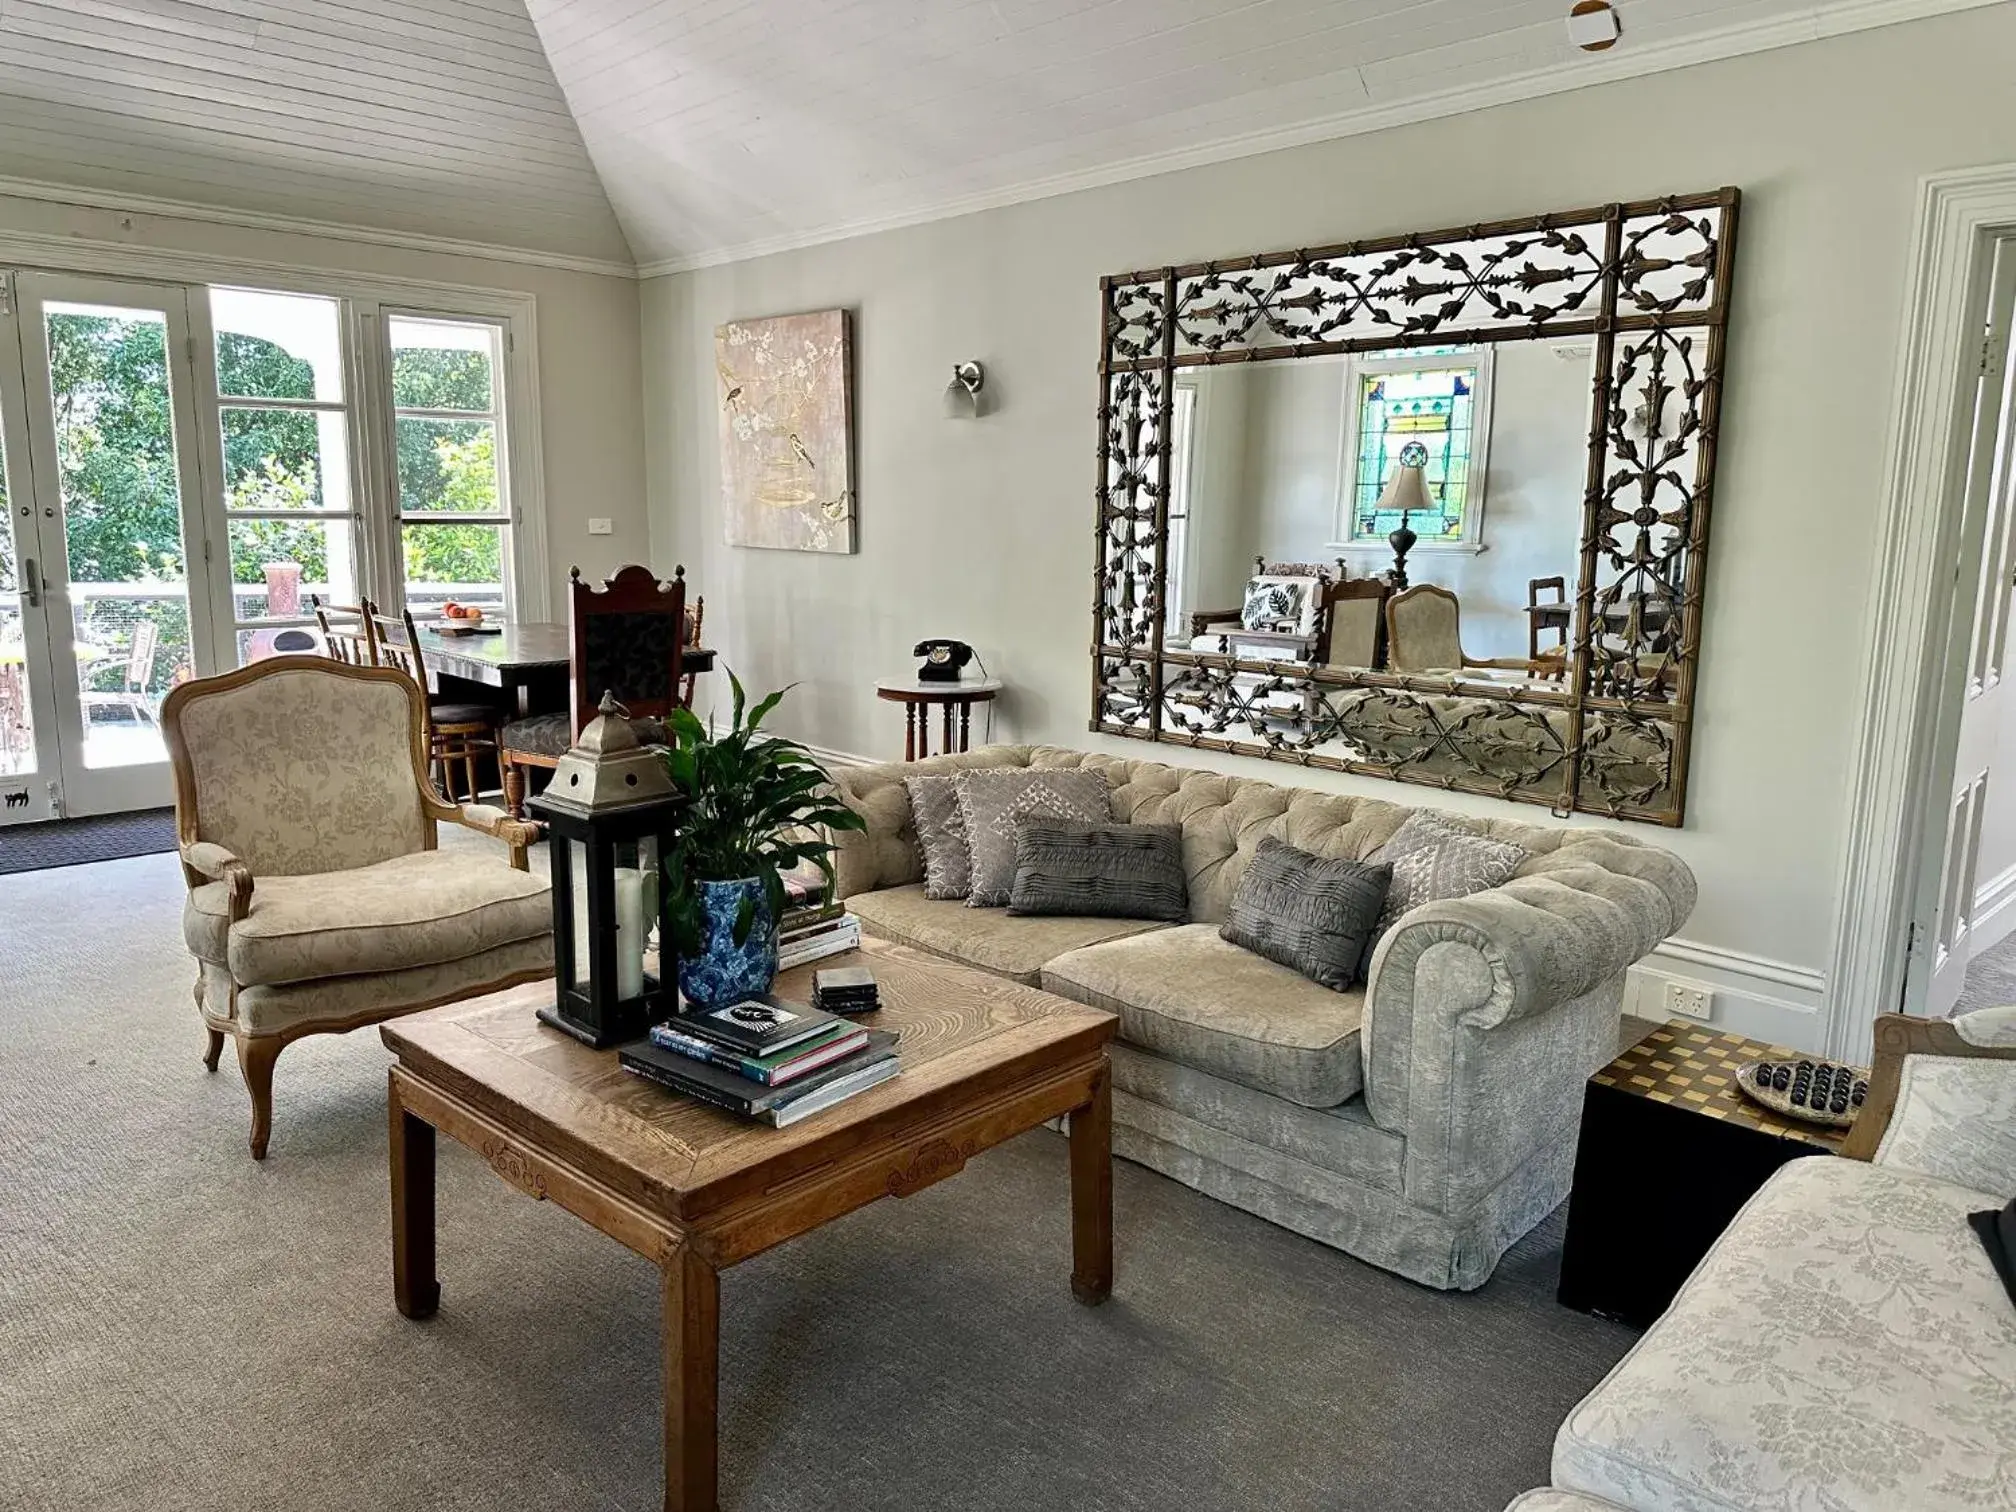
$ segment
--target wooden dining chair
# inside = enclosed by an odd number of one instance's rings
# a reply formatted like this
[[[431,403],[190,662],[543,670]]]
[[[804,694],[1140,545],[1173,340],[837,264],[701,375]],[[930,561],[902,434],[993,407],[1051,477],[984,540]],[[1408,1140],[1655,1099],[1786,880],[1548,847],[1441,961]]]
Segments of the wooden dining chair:
[[[372,624],[364,604],[346,605],[325,602],[317,595],[311,594],[310,601],[321,636],[324,652],[330,659],[346,665],[367,667],[378,665],[378,656]]]
[[[659,581],[650,567],[627,565],[598,588],[583,581],[578,567],[570,570],[570,712],[545,714],[509,722],[499,734],[507,805],[514,816],[522,816],[528,768],[552,769],[595,713],[605,692],[624,706],[643,744],[669,744],[664,720],[691,695],[682,670],[682,653],[692,632],[686,604],[683,565],[669,583]]]
[[[458,767],[466,783],[469,803],[480,799],[480,761],[498,752],[498,714],[491,706],[478,702],[440,698],[432,688],[419,634],[409,608],[395,616],[384,614],[367,598],[362,605],[380,663],[403,671],[418,684],[427,701],[429,756],[445,796],[452,802],[461,802],[455,780]]]

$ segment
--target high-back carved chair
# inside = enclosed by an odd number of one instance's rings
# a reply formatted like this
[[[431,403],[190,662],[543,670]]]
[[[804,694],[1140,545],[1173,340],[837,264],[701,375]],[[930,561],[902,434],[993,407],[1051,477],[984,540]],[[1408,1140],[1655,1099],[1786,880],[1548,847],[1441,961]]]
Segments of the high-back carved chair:
[[[1497,668],[1527,672],[1531,666],[1525,658],[1480,659],[1467,656],[1462,649],[1459,600],[1456,594],[1435,584],[1420,584],[1397,593],[1386,600],[1387,652],[1390,668],[1397,673],[1459,671],[1466,668]]]
[[[598,588],[585,583],[577,567],[570,572],[571,710],[566,714],[546,714],[510,722],[500,733],[507,807],[522,816],[526,767],[552,768],[596,713],[603,693],[611,693],[628,713],[639,738],[645,744],[668,744],[664,720],[676,708],[684,707],[692,685],[682,674],[682,655],[692,629],[687,614],[683,565],[669,583],[660,582],[650,568],[629,564]]]
[[[552,974],[550,888],[527,870],[526,848],[540,832],[494,808],[449,805],[428,780],[424,698],[413,680],[395,669],[347,666],[321,656],[281,656],[171,689],[160,714],[175,780],[179,851],[187,888],[183,934],[200,970],[193,994],[209,1034],[204,1064],[214,1072],[226,1034],[233,1038],[252,1104],[251,1153],[263,1159],[270,1131],[273,1066],[283,1046],[307,1034],[342,1031]],[[437,821],[463,824],[504,842],[510,855],[438,851]]]
[[[500,720],[494,707],[484,703],[438,696],[432,691],[422,643],[410,607],[395,615],[385,614],[367,598],[362,606],[376,646],[377,664],[396,668],[415,680],[427,696],[429,753],[442,789],[450,799],[459,801],[456,778],[459,771],[472,803],[480,799],[480,764],[497,750],[496,731]]]

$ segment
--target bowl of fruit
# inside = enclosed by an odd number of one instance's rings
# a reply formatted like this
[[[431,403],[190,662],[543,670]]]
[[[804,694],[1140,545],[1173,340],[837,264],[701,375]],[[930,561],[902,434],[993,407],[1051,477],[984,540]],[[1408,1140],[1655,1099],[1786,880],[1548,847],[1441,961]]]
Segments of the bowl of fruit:
[[[464,605],[452,600],[443,605],[440,611],[441,619],[440,627],[444,632],[463,634],[474,632],[482,626],[485,614],[479,606]]]

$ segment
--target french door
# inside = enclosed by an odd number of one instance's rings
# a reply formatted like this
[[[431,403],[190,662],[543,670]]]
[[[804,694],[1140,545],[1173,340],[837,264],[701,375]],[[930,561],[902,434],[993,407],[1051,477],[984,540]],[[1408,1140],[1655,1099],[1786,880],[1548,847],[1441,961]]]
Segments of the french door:
[[[173,682],[216,670],[215,598],[206,573],[205,491],[198,420],[192,304],[202,293],[179,286],[44,273],[20,273],[0,314],[0,436],[8,528],[0,538],[0,823],[162,806],[173,800],[158,707]]]

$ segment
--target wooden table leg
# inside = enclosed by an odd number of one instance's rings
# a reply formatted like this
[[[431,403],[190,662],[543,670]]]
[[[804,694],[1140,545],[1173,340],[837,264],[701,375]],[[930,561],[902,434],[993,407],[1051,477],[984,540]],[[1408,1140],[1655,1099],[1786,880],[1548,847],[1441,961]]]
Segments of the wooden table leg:
[[[955,729],[954,725],[955,719],[954,706],[949,702],[943,706],[941,752],[948,753],[964,747],[955,747],[954,741]]]
[[[407,1318],[422,1319],[432,1316],[438,1308],[439,1288],[436,1272],[436,1226],[435,1193],[436,1134],[434,1127],[403,1109],[395,1078],[388,1094],[394,1287],[397,1310]]]
[[[716,1269],[684,1245],[662,1266],[665,1512],[717,1512],[717,1416],[719,1325],[719,1284]]]
[[[963,753],[969,750],[971,701],[959,704],[959,719],[958,750]]]
[[[1078,1300],[1091,1306],[1104,1301],[1111,1292],[1113,1276],[1112,1234],[1111,1067],[1102,1065],[1091,1102],[1071,1113],[1069,1127],[1073,1246],[1072,1291]]]
[[[915,731],[917,710],[915,705],[907,703],[903,705],[905,720],[905,762],[916,760]]]
[[[915,706],[917,734],[917,756],[920,760],[930,756],[930,727],[928,706],[920,704]]]

